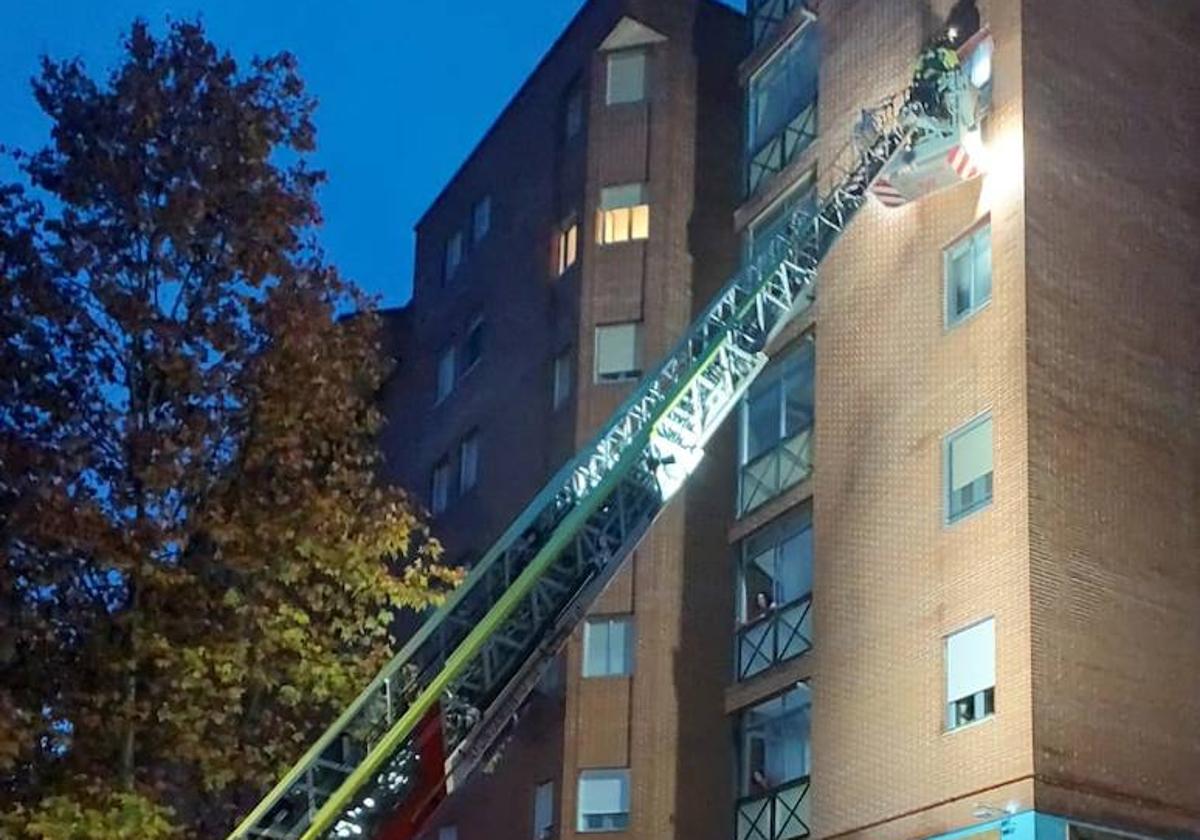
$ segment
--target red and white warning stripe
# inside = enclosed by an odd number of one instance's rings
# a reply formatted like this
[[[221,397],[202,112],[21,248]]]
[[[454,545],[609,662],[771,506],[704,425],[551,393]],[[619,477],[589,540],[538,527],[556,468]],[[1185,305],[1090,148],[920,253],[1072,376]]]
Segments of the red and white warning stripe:
[[[969,180],[983,174],[963,145],[959,144],[952,148],[947,155],[947,161],[962,180]]]
[[[873,193],[884,206],[891,207],[897,207],[907,203],[908,199],[900,192],[887,180],[883,178],[878,178],[872,187]]]

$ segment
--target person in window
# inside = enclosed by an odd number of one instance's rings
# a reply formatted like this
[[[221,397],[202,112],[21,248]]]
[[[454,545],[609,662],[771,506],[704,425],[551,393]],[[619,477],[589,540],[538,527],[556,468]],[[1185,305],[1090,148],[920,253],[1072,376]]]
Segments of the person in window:
[[[755,768],[751,774],[751,785],[753,794],[763,794],[770,790],[772,786],[764,770],[760,768]]]
[[[947,21],[947,33],[950,41],[955,45],[960,45],[964,43],[977,33],[981,27],[981,16],[976,4],[976,0],[959,0],[950,11]]]
[[[773,598],[765,591],[758,591],[754,597],[753,602],[752,621],[757,620],[767,615],[774,610],[776,605]]]

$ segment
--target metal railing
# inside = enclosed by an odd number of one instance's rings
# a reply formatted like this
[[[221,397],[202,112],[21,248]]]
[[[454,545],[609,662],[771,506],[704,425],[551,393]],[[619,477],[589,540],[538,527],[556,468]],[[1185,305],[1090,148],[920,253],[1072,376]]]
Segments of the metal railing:
[[[775,29],[780,24],[798,7],[805,5],[805,0],[749,0],[747,12],[751,25],[752,48],[756,47],[765,41]]]
[[[817,102],[815,98],[806,108],[799,113],[776,135],[760,147],[748,160],[746,176],[746,195],[751,198],[772,175],[781,171],[816,139],[818,130],[817,119],[818,113]]]
[[[744,680],[754,676],[776,664],[802,655],[813,649],[811,609],[813,595],[809,593],[783,606],[772,609],[762,616],[740,627],[737,632],[737,680]]]
[[[795,435],[782,441],[770,450],[749,463],[741,467],[739,474],[739,493],[738,516],[744,515],[810,476],[813,470],[813,447],[812,443],[813,427],[810,426]]]
[[[735,840],[797,840],[808,837],[811,833],[810,806],[809,796],[810,778],[806,776],[778,786],[764,793],[743,797],[737,801],[735,815]]]

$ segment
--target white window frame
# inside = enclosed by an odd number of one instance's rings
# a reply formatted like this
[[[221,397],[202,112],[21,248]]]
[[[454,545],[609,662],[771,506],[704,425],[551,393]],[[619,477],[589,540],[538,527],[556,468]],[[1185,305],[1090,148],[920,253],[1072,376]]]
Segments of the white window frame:
[[[596,383],[606,383],[623,382],[640,379],[642,373],[640,364],[642,337],[642,321],[631,321],[612,324],[602,324],[595,327],[594,349],[595,353],[594,378]],[[612,330],[629,327],[633,330],[632,362],[634,367],[623,370],[601,370],[601,351],[602,335],[607,335]]]
[[[994,288],[994,260],[992,251],[991,218],[987,215],[943,249],[943,280],[945,325],[948,330],[960,325],[973,317],[988,306],[992,300]],[[956,280],[952,271],[955,259],[964,252],[968,255],[967,263],[971,276],[969,283],[971,303],[962,313],[954,312]],[[985,242],[988,254],[988,272],[986,286],[986,296],[980,299],[982,285],[976,270],[976,254]]]
[[[597,833],[621,831],[627,830],[630,822],[630,773],[628,768],[588,768],[580,771],[577,792],[577,831],[581,833]],[[606,812],[584,812],[585,795],[584,790],[587,781],[612,781],[617,780],[621,786],[619,803],[621,810]],[[608,824],[590,826],[587,819],[592,816],[608,818]]]
[[[991,411],[985,411],[946,434],[943,440],[943,477],[942,481],[943,519],[945,525],[952,525],[990,507],[995,499],[995,425]],[[953,447],[955,442],[984,424],[990,424],[991,447],[990,454],[991,470],[978,477],[991,476],[987,498],[956,511],[954,507],[955,501]]]
[[[457,351],[455,345],[449,345],[439,356],[436,370],[435,405],[439,404],[448,398],[454,391],[457,381]]]
[[[641,47],[613,51],[608,54],[606,60],[605,99],[607,106],[645,102],[647,90],[647,78],[649,66],[647,50]],[[639,78],[636,92],[614,92],[614,73],[625,63],[640,65],[638,72]]]
[[[650,212],[648,183],[642,182],[621,183],[602,187],[596,221],[596,244],[608,245],[647,240],[649,236]]]
[[[461,440],[459,448],[459,496],[466,493],[477,485],[479,477],[480,449],[480,436],[477,429],[471,431]]]
[[[995,713],[996,661],[996,621],[993,615],[946,635],[943,639],[943,657],[945,677],[944,704],[945,729],[948,733],[990,719]],[[990,643],[990,660],[980,667],[978,663],[973,663],[973,667],[982,672],[982,676],[973,674],[971,679],[963,679],[960,672],[970,666],[958,665],[952,660],[955,641],[967,638],[969,633],[971,638],[985,633]],[[969,704],[971,715],[969,719],[959,718],[960,704]],[[970,690],[954,689],[956,671],[961,681],[967,682]]]
[[[553,361],[552,384],[552,409],[557,410],[567,402],[571,394],[572,384],[572,357],[569,349],[557,355]]]
[[[635,637],[635,627],[632,614],[588,617],[585,621],[581,667],[582,676],[586,679],[630,676],[633,672],[636,646]],[[594,661],[590,655],[594,636],[603,631],[603,662]],[[619,649],[615,648],[612,639],[612,628],[615,624],[623,626],[623,644]],[[620,661],[616,661],[619,653]]]

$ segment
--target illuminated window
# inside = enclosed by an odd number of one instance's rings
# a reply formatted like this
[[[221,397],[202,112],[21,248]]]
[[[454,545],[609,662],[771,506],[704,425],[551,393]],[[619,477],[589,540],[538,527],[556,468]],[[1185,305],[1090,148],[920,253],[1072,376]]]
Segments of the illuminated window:
[[[647,239],[649,227],[649,209],[646,184],[641,183],[633,183],[602,188],[597,221],[597,243],[608,244]]]
[[[987,415],[973,421],[947,436],[944,449],[947,522],[953,522],[988,505],[993,497],[993,425],[991,417]]]
[[[453,473],[449,457],[445,456],[435,464],[432,475],[431,486],[431,510],[434,515],[438,515],[446,510],[449,505],[453,488]]]
[[[991,297],[992,283],[991,223],[984,225],[951,245],[944,253],[944,261],[946,296],[946,323],[952,326],[964,320],[987,304]]]
[[[459,482],[460,494],[464,494],[475,486],[478,480],[479,460],[480,447],[479,442],[479,435],[477,431],[472,431],[460,444],[459,471],[460,475]]]
[[[607,62],[607,86],[606,103],[610,105],[643,101],[645,95],[646,53],[641,50],[626,50],[609,54]]]
[[[629,769],[594,769],[584,770],[580,773],[578,791],[578,810],[577,831],[582,832],[624,831],[629,825],[629,790],[630,784]]]
[[[631,617],[627,616],[590,618],[585,622],[584,633],[583,677],[623,676],[632,673],[633,647],[633,627]]]
[[[572,218],[562,224],[558,233],[556,251],[557,275],[561,276],[576,263],[578,256],[578,222]]]
[[[994,713],[995,678],[995,619],[989,619],[946,637],[945,646],[947,729],[954,729],[985,718]]]
[[[638,363],[640,338],[640,322],[632,322],[620,324],[596,326],[595,376],[597,381],[619,381],[639,378],[641,373]]]

